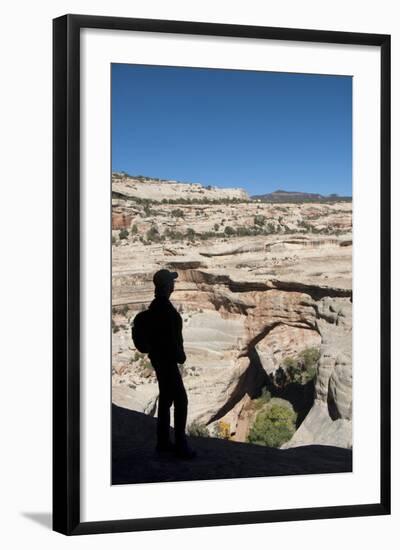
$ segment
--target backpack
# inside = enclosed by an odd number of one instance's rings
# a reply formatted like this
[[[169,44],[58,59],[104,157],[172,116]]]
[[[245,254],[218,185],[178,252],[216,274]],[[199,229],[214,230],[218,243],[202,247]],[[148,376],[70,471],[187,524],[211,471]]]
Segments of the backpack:
[[[150,342],[152,317],[151,313],[152,312],[148,309],[138,313],[135,317],[132,324],[131,329],[131,334],[133,342],[137,350],[142,353],[149,353],[150,349]]]

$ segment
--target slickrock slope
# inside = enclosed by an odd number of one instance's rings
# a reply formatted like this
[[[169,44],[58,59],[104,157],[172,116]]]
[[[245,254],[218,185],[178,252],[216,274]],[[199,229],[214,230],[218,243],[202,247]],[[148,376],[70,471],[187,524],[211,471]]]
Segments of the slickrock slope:
[[[113,183],[113,224],[120,224],[113,231],[112,271],[113,281],[113,332],[112,336],[113,402],[123,407],[151,415],[156,415],[158,391],[155,377],[147,358],[136,352],[130,338],[129,322],[137,312],[148,305],[153,297],[152,275],[159,268],[168,267],[178,271],[179,277],[171,299],[183,317],[183,335],[188,359],[182,371],[189,398],[188,425],[196,424],[206,425],[211,435],[223,424],[228,437],[235,441],[245,441],[254,418],[252,405],[266,387],[281,398],[292,400],[274,381],[280,368],[287,374],[287,360],[311,349],[321,351],[315,377],[306,387],[312,398],[311,405],[301,409],[301,422],[286,447],[314,444],[351,448],[352,364],[351,360],[352,262],[351,203],[261,204],[250,202],[236,194],[213,201],[215,190],[196,189],[194,202],[188,199],[188,184],[132,182],[116,176]],[[153,195],[153,184],[159,190]]]

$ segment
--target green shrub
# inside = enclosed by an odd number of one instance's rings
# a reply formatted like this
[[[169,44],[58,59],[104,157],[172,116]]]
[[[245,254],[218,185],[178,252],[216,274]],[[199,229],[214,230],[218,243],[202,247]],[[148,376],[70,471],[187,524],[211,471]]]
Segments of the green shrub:
[[[303,384],[303,371],[300,365],[296,363],[295,365],[289,365],[286,370],[288,382],[294,383]]]
[[[230,236],[235,234],[235,230],[230,226],[226,226],[224,230],[225,235]]]
[[[120,327],[116,324],[114,320],[112,318],[112,331],[113,333],[117,333],[120,329]]]
[[[189,227],[186,232],[186,235],[189,240],[192,241],[195,239],[195,234],[196,236],[195,230],[193,228]]]
[[[119,232],[119,236],[120,240],[127,239],[127,238],[129,234],[129,232],[125,229],[123,229]]]
[[[255,234],[259,228],[249,227],[244,226],[240,226],[236,228],[236,235],[239,236],[251,236]]]
[[[132,225],[131,229],[131,233],[132,235],[136,235],[138,233],[138,229],[137,225],[133,224],[135,225]]]
[[[307,369],[315,366],[318,361],[320,358],[320,351],[316,348],[308,348],[306,349],[300,353],[299,357],[303,360],[304,364],[304,365]]]
[[[197,237],[202,240],[206,240],[210,238],[214,238],[218,236],[219,235],[212,231],[205,231],[207,232],[197,233],[196,236]]]
[[[147,231],[146,236],[147,240],[150,242],[159,242],[161,239],[158,229],[154,226],[153,226]]]
[[[316,367],[307,367],[305,373],[306,371],[306,377],[310,380],[314,379],[316,377],[317,371]]]
[[[284,366],[288,369],[292,367],[294,368],[297,367],[298,363],[298,361],[293,357],[286,357],[283,362]]]
[[[316,348],[307,348],[301,352],[295,357],[286,357],[283,362],[283,366],[285,367],[286,377],[284,384],[289,383],[298,383],[303,385],[316,377],[316,368],[320,355],[320,351]]]
[[[257,409],[261,408],[271,400],[271,393],[266,389],[268,388],[264,387],[263,386],[261,396],[253,400],[253,406]]]
[[[285,387],[288,381],[288,377],[284,369],[280,366],[275,372],[273,376],[274,381],[275,385],[281,388]]]
[[[188,428],[188,433],[190,436],[205,437],[209,437],[209,431],[206,425],[198,422],[194,420]]]
[[[254,423],[248,435],[248,442],[273,447],[279,447],[290,439],[295,432],[296,426],[296,415],[294,411],[286,407],[277,405],[273,405],[261,411],[257,415]]]
[[[171,215],[175,217],[177,217],[184,218],[184,214],[183,210],[179,209],[174,209],[171,211]]]
[[[262,226],[265,225],[266,217],[263,215],[257,214],[254,218],[254,225]]]
[[[142,360],[142,364],[144,369],[152,369],[152,365],[149,359],[148,360],[147,358]]]

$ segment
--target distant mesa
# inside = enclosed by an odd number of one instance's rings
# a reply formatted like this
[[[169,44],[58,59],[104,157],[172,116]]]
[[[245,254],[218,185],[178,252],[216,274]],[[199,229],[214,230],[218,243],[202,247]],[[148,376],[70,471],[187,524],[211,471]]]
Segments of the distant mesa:
[[[237,187],[227,188],[218,187],[209,185],[205,186],[199,183],[193,183],[176,181],[138,175],[132,176],[122,172],[114,172],[112,175],[112,188],[113,198],[118,199],[136,199],[156,201],[168,201],[185,200],[191,202],[235,201],[237,202],[250,201],[249,196],[245,190]]]
[[[312,193],[293,191],[287,191],[280,189],[270,193],[250,196],[252,200],[257,200],[263,202],[310,202],[314,201],[318,202],[341,201],[347,201],[351,202],[352,198],[351,196],[341,196],[334,193],[325,196],[318,193]]]

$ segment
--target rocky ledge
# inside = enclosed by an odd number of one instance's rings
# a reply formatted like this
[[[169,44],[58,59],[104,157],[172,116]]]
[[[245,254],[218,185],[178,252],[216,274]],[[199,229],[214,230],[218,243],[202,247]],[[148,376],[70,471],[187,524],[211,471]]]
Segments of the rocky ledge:
[[[206,480],[308,474],[327,474],[352,471],[352,450],[323,445],[309,445],[284,450],[212,438],[190,437],[190,444],[197,451],[198,455],[195,460],[186,461],[177,459],[172,456],[160,457],[154,453],[156,420],[148,415],[113,405],[112,410],[113,437],[112,444],[112,484],[123,484],[177,481]]]

